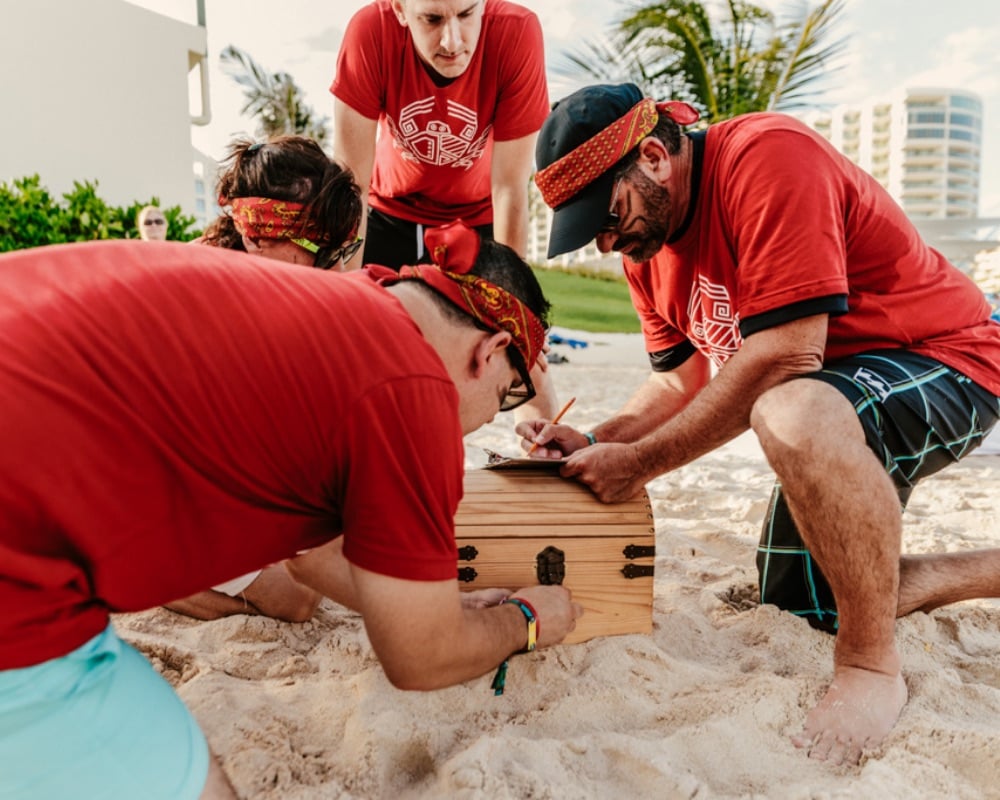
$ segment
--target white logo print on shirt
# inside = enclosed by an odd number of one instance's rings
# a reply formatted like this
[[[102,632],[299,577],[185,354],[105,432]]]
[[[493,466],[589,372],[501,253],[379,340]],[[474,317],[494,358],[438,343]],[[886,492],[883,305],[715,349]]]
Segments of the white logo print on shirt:
[[[404,159],[434,165],[469,169],[483,154],[492,125],[488,125],[477,137],[478,121],[475,111],[453,101],[447,100],[447,119],[439,119],[430,116],[435,108],[434,98],[429,97],[404,106],[398,122],[390,117],[387,118],[395,143]]]
[[[739,349],[743,341],[739,329],[739,313],[735,312],[726,286],[713,283],[703,276],[699,276],[692,288],[687,311],[688,316],[689,336],[693,344],[719,368]]]

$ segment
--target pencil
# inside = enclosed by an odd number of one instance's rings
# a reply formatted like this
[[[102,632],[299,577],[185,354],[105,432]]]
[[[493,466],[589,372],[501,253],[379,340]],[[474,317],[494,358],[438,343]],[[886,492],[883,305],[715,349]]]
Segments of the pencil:
[[[552,420],[549,424],[553,425],[559,422],[564,415],[574,403],[576,398],[575,397],[571,397]],[[535,441],[528,451],[529,455],[535,451],[539,445]]]

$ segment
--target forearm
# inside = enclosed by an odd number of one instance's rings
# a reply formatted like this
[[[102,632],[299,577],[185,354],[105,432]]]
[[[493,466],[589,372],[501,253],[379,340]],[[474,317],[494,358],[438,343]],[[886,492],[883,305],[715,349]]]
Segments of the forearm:
[[[510,247],[523,259],[527,252],[529,218],[527,198],[527,183],[519,187],[498,187],[494,190],[492,199],[494,218],[494,239]]]
[[[351,573],[350,566],[342,552],[343,544],[342,536],[330,542],[286,562],[287,569],[292,578],[328,598],[350,609],[358,610],[359,604]]]
[[[598,442],[607,443],[627,443],[636,442],[646,436],[651,434],[682,410],[690,402],[690,397],[679,391],[672,391],[664,386],[663,380],[653,373],[615,416],[597,426],[592,430]]]
[[[789,323],[781,328],[756,334],[745,343],[691,401],[664,423],[636,443],[636,454],[645,475],[655,476],[684,465],[728,442],[749,428],[751,411],[758,398],[767,390],[794,377],[821,368],[826,326],[823,317],[820,335],[808,320]],[[803,346],[795,335],[798,330],[808,331],[816,341]]]

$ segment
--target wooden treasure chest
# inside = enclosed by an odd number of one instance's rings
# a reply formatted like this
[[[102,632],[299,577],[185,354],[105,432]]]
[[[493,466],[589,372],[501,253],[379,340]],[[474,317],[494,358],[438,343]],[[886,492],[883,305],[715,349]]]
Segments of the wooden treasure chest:
[[[651,632],[655,543],[651,507],[645,490],[627,503],[608,505],[601,503],[585,485],[562,477],[550,467],[537,469],[478,469],[465,472],[464,496],[456,513],[459,579],[462,590],[502,587],[513,590],[530,585],[563,584],[572,591],[573,599],[583,605],[586,612],[564,642],[583,642],[596,636]]]

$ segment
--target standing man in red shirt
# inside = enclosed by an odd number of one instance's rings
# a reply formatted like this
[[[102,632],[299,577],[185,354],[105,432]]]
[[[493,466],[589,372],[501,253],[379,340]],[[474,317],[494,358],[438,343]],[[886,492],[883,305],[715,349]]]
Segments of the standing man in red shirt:
[[[534,13],[506,0],[376,0],[355,13],[345,33],[331,90],[334,96],[334,157],[353,172],[369,205],[363,254],[355,257],[352,264],[374,263],[394,268],[429,260],[423,246],[423,228],[460,219],[525,256],[528,230],[528,188],[537,133],[549,110],[541,26]]]
[[[542,442],[541,456],[572,453],[562,473],[580,478],[607,502],[630,497],[649,479],[690,462],[752,428],[778,478],[758,550],[761,597],[836,633],[833,682],[793,741],[817,759],[857,763],[863,748],[882,742],[908,698],[894,639],[895,617],[972,597],[1000,596],[1000,550],[914,557],[901,555],[901,511],[915,483],[977,448],[1000,416],[1000,328],[976,285],[922,241],[911,222],[877,182],[804,124],[781,114],[747,114],[690,134],[680,128],[697,120],[697,111],[683,103],[655,103],[631,84],[586,87],[555,105],[538,138],[536,183],[554,212],[549,257],[595,241],[602,252],[620,251],[654,372],[621,413],[587,434],[538,422],[518,425],[526,440]]]

